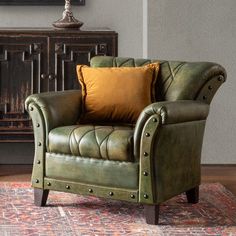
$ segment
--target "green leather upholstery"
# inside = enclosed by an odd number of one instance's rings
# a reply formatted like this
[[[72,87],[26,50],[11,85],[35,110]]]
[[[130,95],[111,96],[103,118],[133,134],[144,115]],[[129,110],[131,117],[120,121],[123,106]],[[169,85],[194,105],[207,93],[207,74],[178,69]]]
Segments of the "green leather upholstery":
[[[194,188],[200,184],[200,173],[201,151],[205,126],[209,110],[210,103],[217,90],[226,79],[226,73],[223,67],[215,63],[205,62],[194,62],[160,61],[160,70],[156,87],[156,102],[146,107],[141,113],[134,127],[121,126],[119,123],[112,126],[93,124],[78,124],[81,108],[81,92],[77,90],[36,94],[29,96],[26,100],[26,109],[32,118],[35,138],[35,154],[32,178],[32,186],[37,189],[53,190],[93,195],[103,197],[153,205],[158,204],[180,193]],[[95,67],[128,66],[141,66],[157,60],[96,56],[91,61],[91,66]]]
[[[81,110],[81,91],[77,91],[71,90],[73,91],[54,92],[35,94],[27,98],[25,104],[27,110],[33,110],[34,108],[39,112],[42,117],[45,130],[45,135],[46,143],[48,146],[48,135],[51,129],[62,126],[68,125],[72,125],[76,123]],[[33,122],[37,120],[32,118]]]
[[[195,121],[164,125],[159,131],[158,136],[154,142],[153,155],[154,175],[155,173],[156,178],[154,190],[156,197],[155,201],[160,203],[187,190],[199,185],[201,178],[200,173],[201,151],[205,124],[205,120],[198,120],[200,121]]]
[[[77,125],[73,126],[64,126],[56,128],[50,131],[49,136],[49,144],[48,151],[52,153],[59,153],[77,156],[90,157],[90,158],[123,161],[133,161],[133,128],[125,126],[105,126],[83,125]]]
[[[48,178],[59,179],[63,179],[71,181],[75,181],[83,183],[99,185],[111,187],[123,188],[134,189],[138,189],[138,163],[127,162],[119,161],[105,160],[101,160],[93,158],[85,158],[76,156],[51,153],[46,153],[46,157],[45,174]],[[125,177],[126,181],[123,181]]]
[[[189,100],[178,100],[173,102],[167,101],[154,103],[146,107],[140,115],[135,127],[134,132],[134,142],[135,144],[134,155],[138,160],[140,151],[140,142],[141,134],[145,125],[147,121],[153,114],[157,114],[160,118],[160,122],[162,125],[182,123],[201,120],[206,120],[209,110],[209,105],[201,102]]]
[[[161,101],[190,100],[202,100],[205,102],[210,103],[213,96],[226,77],[226,73],[224,68],[216,63],[206,62],[189,62],[167,61],[145,59],[141,59],[109,57],[104,58],[102,57],[94,57],[91,61],[91,67],[108,67],[115,66],[113,67],[130,66],[142,66],[154,62],[158,61],[161,63],[157,81],[156,93],[157,95],[157,101]],[[201,92],[206,89],[206,93],[202,94]]]

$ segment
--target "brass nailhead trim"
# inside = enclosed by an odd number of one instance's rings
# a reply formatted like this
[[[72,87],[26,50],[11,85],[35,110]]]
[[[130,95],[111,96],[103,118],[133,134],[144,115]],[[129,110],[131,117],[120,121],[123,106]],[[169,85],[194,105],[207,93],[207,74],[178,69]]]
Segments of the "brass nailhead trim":
[[[51,183],[49,182],[48,181],[47,186],[51,186]]]
[[[35,183],[39,183],[39,180],[37,179],[36,178]]]
[[[146,199],[148,199],[148,195],[146,194],[145,194],[142,196]]]
[[[148,176],[148,174],[145,170],[143,173],[144,176]]]
[[[148,153],[146,152],[143,153],[144,156],[148,156]]]
[[[66,189],[70,189],[70,186],[68,185],[66,185]]]
[[[32,107],[30,107],[30,111],[33,111],[35,109]]]
[[[112,196],[115,194],[113,192],[109,192],[109,195]]]
[[[135,197],[135,195],[131,194],[130,196],[133,200]]]
[[[40,124],[38,122],[36,126],[39,127],[40,127]]]
[[[145,135],[147,137],[151,136],[149,135],[151,134],[147,132]]]
[[[218,80],[219,81],[221,82],[223,80],[222,77],[219,77]]]
[[[41,142],[38,142],[38,146],[41,146],[42,145]]]
[[[153,122],[157,122],[157,119],[155,118],[152,119]]]
[[[37,160],[37,164],[40,164],[41,163],[40,160]]]
[[[210,85],[208,87],[209,90],[212,90],[213,87]]]
[[[91,189],[87,190],[90,192],[88,193],[93,193],[93,190]]]

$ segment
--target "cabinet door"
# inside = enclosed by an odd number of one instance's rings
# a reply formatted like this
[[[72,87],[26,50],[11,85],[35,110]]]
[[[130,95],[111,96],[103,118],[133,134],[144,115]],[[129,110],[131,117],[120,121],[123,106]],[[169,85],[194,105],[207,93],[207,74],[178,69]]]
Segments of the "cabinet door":
[[[24,102],[27,96],[33,93],[37,93],[43,91],[48,90],[47,86],[47,81],[41,78],[44,78],[43,74],[47,72],[47,53],[46,54],[47,46],[47,37],[37,37],[7,36],[0,36],[0,142],[29,142],[33,140],[33,137],[30,119],[26,113],[24,107]]]
[[[96,55],[105,55],[114,56],[116,55],[117,47],[116,34],[112,35],[96,36],[85,36],[73,37],[51,38],[50,41],[50,63],[49,85],[50,91],[58,91],[72,89],[76,89],[80,88],[77,78],[76,71],[76,64],[84,64],[89,65],[91,58]]]

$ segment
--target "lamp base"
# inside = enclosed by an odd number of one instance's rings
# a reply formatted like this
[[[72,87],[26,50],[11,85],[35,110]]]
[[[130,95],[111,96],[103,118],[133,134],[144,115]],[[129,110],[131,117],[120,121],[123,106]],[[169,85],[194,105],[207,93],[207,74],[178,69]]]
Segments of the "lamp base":
[[[65,15],[64,17],[58,20],[52,24],[54,27],[59,28],[63,28],[61,29],[66,28],[64,29],[69,28],[77,28],[79,29],[83,24],[83,22],[80,22],[80,21],[76,19],[72,16]]]

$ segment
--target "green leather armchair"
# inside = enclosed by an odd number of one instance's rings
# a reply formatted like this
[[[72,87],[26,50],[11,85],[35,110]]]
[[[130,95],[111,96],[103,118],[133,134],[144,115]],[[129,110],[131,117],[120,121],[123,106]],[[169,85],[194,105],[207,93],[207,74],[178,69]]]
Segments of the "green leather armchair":
[[[161,203],[181,193],[186,192],[188,203],[197,203],[199,194],[201,151],[205,125],[209,110],[209,105],[215,93],[226,78],[226,73],[223,67],[217,64],[208,62],[192,62],[160,61],[160,69],[158,77],[156,102],[146,107],[139,116],[135,126],[107,125],[85,124],[81,125],[77,123],[81,110],[81,90],[74,90],[34,94],[28,97],[25,102],[26,108],[32,118],[35,138],[35,154],[32,177],[32,185],[34,189],[35,205],[44,206],[47,200],[49,190],[53,190],[115,199],[139,203],[144,205],[146,221],[150,224],[158,224],[159,208]],[[141,66],[158,60],[153,60],[98,56],[91,59],[91,67],[100,67]]]

